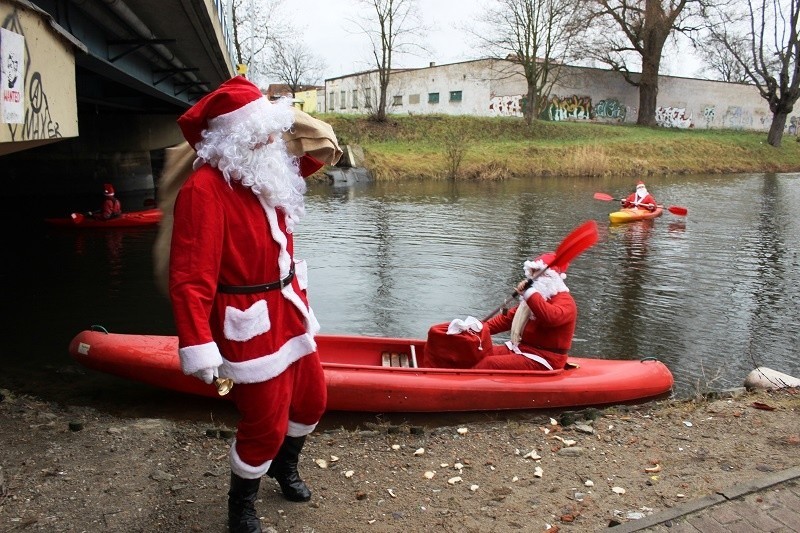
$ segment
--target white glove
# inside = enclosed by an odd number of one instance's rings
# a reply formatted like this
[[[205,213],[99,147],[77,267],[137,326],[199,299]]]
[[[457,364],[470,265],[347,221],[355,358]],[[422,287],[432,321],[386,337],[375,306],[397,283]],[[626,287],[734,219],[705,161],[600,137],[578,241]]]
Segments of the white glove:
[[[203,368],[191,375],[203,381],[207,384],[211,384],[214,380],[217,374],[217,367],[209,367]]]

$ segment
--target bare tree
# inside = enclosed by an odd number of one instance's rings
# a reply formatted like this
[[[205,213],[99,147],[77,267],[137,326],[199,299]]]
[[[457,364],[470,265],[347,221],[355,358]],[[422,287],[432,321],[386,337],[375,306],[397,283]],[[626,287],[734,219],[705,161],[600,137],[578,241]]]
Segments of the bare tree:
[[[715,0],[588,0],[593,10],[593,36],[584,50],[586,55],[621,73],[627,82],[639,88],[639,109],[637,124],[651,126],[656,125],[655,114],[657,103],[659,70],[665,45],[672,32],[680,32],[694,38],[701,27],[703,8]],[[633,74],[636,62],[640,63],[641,73],[638,77]]]
[[[231,15],[232,37],[237,63],[247,66],[249,78],[255,82],[262,81],[269,72],[268,64],[271,48],[288,37],[292,31],[281,10],[283,0],[227,0]]]
[[[273,54],[267,65],[269,72],[287,85],[294,97],[301,86],[317,84],[325,67],[323,60],[309,51],[306,45],[297,41],[289,41],[284,43],[276,43],[273,49]]]
[[[739,9],[716,10],[709,24],[711,38],[722,45],[731,56],[735,57],[748,79],[757,87],[760,94],[767,102],[773,114],[773,118],[768,134],[768,143],[775,147],[780,147],[787,119],[800,95],[800,38],[798,34],[798,24],[800,20],[800,0],[747,0],[735,5]]]
[[[699,50],[705,65],[704,71],[711,73],[714,78],[723,81],[733,83],[745,83],[750,81],[743,67],[736,58],[738,57],[745,57],[747,52],[745,43],[740,41],[730,44],[736,49],[736,53],[731,53],[724,44],[712,37],[704,40]]]
[[[470,32],[476,39],[480,49],[488,50],[493,57],[510,61],[513,66],[510,70],[504,61],[497,62],[504,75],[523,75],[526,81],[527,93],[523,108],[524,119],[529,126],[538,113],[539,104],[548,97],[550,89],[558,79],[558,67],[569,60],[575,39],[585,31],[583,11],[586,4],[572,0],[495,0],[481,20]]]
[[[392,71],[394,54],[407,53],[414,49],[425,50],[419,40],[426,29],[419,19],[416,8],[416,0],[360,0],[360,3],[369,8],[370,14],[363,15],[355,24],[369,39],[371,44],[371,52],[378,75],[378,100],[373,117],[376,121],[385,121],[387,110],[387,93]]]

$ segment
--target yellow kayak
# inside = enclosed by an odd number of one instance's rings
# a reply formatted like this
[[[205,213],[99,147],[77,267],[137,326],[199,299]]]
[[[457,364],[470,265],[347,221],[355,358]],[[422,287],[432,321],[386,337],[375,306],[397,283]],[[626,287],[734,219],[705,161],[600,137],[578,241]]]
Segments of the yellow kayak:
[[[610,223],[624,223],[655,218],[661,216],[663,212],[663,208],[660,206],[653,211],[641,208],[624,208],[618,211],[609,214]]]

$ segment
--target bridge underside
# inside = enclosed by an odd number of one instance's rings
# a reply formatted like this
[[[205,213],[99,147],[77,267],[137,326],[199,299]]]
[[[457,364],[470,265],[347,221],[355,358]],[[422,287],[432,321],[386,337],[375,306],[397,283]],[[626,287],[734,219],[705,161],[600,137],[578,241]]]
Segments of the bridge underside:
[[[74,44],[74,116],[77,111],[78,134],[27,139],[18,133],[13,143],[0,143],[5,176],[0,196],[46,195],[54,200],[49,214],[56,216],[96,202],[103,183],[112,182],[129,211],[146,207],[153,201],[164,149],[183,140],[175,121],[187,108],[234,74],[222,26],[212,0],[107,0],[1,0],[28,11],[40,10],[43,20],[52,26],[51,32]],[[59,84],[73,81],[48,77],[41,67],[42,86],[48,86],[54,102]],[[26,47],[33,43],[30,23],[27,28],[12,28],[26,39]],[[38,68],[29,64],[28,71],[32,73]],[[26,101],[26,113],[33,106]],[[126,195],[131,197],[131,202],[124,202]],[[57,109],[50,110],[57,117]],[[37,59],[28,57],[29,63]]]

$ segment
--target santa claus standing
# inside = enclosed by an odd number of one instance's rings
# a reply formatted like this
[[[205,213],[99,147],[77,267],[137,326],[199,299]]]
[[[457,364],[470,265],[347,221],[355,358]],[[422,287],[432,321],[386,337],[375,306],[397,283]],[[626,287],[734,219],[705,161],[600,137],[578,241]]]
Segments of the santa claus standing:
[[[241,416],[230,451],[231,478],[228,503],[228,521],[231,532],[262,531],[254,505],[264,473],[277,480],[286,499],[306,502],[312,494],[297,473],[297,464],[306,436],[314,430],[326,407],[326,385],[314,338],[319,328],[306,296],[307,274],[305,262],[293,258],[293,229],[304,214],[305,178],[324,164],[308,154],[291,155],[282,135],[293,127],[296,114],[288,101],[270,102],[253,83],[238,75],[204,97],[177,120],[185,138],[197,153],[194,169],[178,192],[174,206],[169,265],[169,293],[179,340],[179,353],[183,372],[210,383],[217,377],[231,378],[235,384],[230,393]],[[341,153],[331,130],[331,157],[326,163],[333,164]]]

